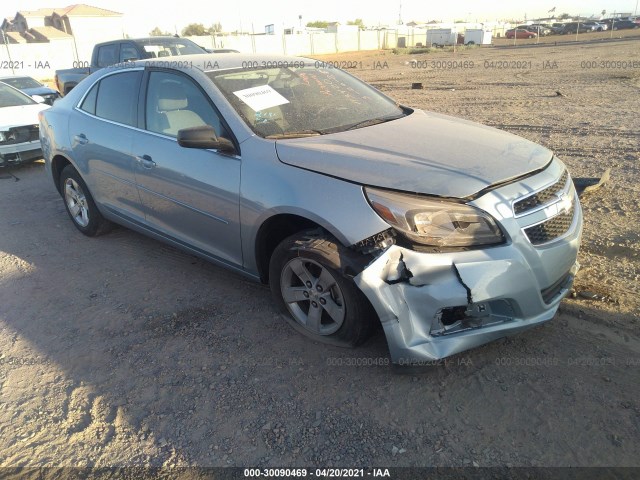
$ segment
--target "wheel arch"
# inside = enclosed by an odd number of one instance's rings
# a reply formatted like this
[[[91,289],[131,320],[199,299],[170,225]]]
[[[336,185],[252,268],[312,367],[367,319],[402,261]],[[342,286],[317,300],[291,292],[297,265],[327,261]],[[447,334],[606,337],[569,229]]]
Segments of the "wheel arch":
[[[77,169],[70,160],[66,157],[60,154],[56,154],[51,160],[51,171],[52,177],[57,191],[62,194],[60,187],[60,176],[63,170],[67,165],[71,165]]]
[[[314,220],[305,215],[296,213],[277,213],[264,220],[258,230],[255,238],[254,249],[255,259],[256,265],[260,279],[263,283],[268,283],[269,279],[269,263],[272,255],[276,247],[286,238],[299,232],[307,230],[320,229],[332,235],[341,243],[345,246],[341,235],[337,232],[333,226],[328,225],[324,222],[318,220]]]

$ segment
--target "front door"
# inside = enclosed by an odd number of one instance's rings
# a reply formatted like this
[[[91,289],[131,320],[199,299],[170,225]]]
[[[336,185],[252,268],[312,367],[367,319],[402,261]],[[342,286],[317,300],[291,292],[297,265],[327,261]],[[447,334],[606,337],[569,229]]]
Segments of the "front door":
[[[229,137],[218,113],[207,96],[190,77],[179,73],[153,69],[148,75],[146,90],[144,131],[135,132],[133,151],[136,158],[136,181],[145,212],[147,223],[162,234],[212,255],[226,263],[238,266],[242,265],[239,217],[240,159],[237,155],[224,154],[213,150],[185,148],[177,144],[177,134],[180,129],[196,126],[212,125],[219,136]]]

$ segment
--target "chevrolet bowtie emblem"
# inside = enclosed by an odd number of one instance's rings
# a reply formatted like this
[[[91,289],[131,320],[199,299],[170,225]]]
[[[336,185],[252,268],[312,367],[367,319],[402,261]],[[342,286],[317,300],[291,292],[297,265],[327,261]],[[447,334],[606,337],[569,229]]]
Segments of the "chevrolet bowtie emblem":
[[[567,194],[560,196],[560,200],[557,204],[558,209],[559,213],[563,213],[568,214],[571,209],[573,205],[573,199],[571,195]]]

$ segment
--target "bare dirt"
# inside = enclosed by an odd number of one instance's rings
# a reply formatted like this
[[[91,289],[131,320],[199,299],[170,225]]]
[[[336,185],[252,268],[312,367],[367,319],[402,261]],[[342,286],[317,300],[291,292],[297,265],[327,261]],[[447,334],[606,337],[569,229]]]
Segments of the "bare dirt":
[[[356,351],[312,343],[290,329],[275,310],[268,289],[122,227],[103,237],[87,239],[74,228],[41,162],[0,172],[0,349],[0,466],[119,466],[123,465],[270,466],[640,466],[640,281],[640,116],[639,39],[603,44],[558,45],[530,48],[478,48],[424,55],[395,55],[390,52],[345,54],[321,59],[363,62],[350,71],[406,105],[467,118],[513,132],[553,149],[576,177],[597,177],[611,167],[611,183],[582,199],[586,223],[575,297],[564,301],[556,318],[540,328],[452,357],[440,365],[418,370],[392,369],[383,335],[378,335]],[[411,59],[428,61],[425,68],[412,68]],[[420,91],[409,88],[418,81],[424,85]]]

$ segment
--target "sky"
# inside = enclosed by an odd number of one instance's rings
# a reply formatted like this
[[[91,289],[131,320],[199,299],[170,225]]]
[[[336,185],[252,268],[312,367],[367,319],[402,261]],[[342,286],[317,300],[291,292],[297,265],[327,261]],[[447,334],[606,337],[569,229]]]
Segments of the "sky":
[[[403,22],[438,20],[446,21],[463,20],[474,22],[491,21],[497,19],[522,19],[546,16],[548,11],[555,7],[555,14],[565,13],[586,15],[599,14],[604,9],[610,14],[617,12],[634,12],[638,7],[638,0],[522,0],[495,4],[474,0],[461,0],[454,2],[415,0],[324,0],[320,1],[294,0],[235,0],[228,2],[185,0],[153,4],[128,0],[84,0],[87,4],[123,13],[126,33],[132,36],[145,36],[156,26],[164,31],[179,32],[189,23],[202,23],[207,27],[219,21],[225,31],[244,30],[262,33],[266,24],[274,24],[289,27],[300,24],[299,15],[302,15],[302,25],[315,20],[338,21],[342,23],[361,17],[367,25],[393,25],[397,23],[401,6]],[[3,0],[0,6],[0,14],[2,18],[15,15],[18,10],[34,10],[40,8],[63,7],[73,4],[74,0]]]

